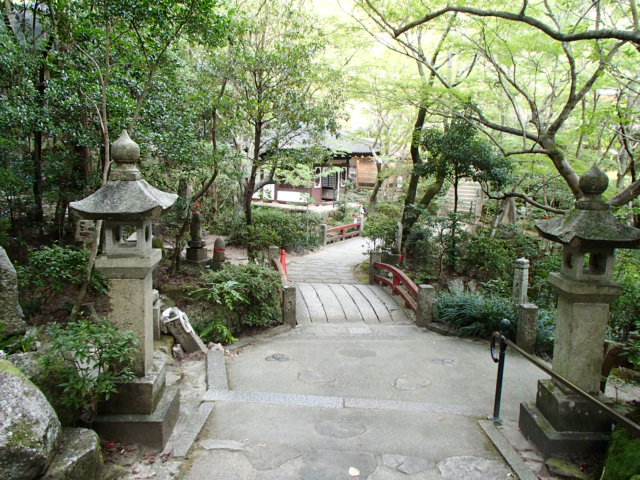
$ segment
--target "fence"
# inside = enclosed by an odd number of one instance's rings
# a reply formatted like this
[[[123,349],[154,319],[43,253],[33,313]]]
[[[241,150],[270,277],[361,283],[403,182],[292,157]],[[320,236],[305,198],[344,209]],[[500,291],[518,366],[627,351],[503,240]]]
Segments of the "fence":
[[[363,223],[360,221],[353,223],[329,228],[327,225],[321,225],[321,235],[322,245],[326,245],[335,242],[344,240],[361,235]]]

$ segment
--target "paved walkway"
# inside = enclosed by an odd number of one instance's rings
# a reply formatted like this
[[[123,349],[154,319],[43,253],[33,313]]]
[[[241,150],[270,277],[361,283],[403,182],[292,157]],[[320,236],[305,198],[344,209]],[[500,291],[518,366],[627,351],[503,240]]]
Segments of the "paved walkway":
[[[323,302],[323,312],[293,329],[231,351],[226,356],[212,350],[209,354],[210,383],[200,408],[212,411],[182,471],[181,480],[322,480],[347,479],[392,480],[409,479],[432,480],[504,480],[517,478],[488,437],[516,446],[533,468],[540,469],[542,460],[517,430],[519,403],[535,400],[537,379],[543,376],[530,363],[510,352],[505,373],[502,416],[505,425],[499,430],[485,418],[492,413],[496,366],[490,358],[487,342],[441,336],[413,325],[408,316],[393,318],[393,312],[404,312],[379,298],[380,304],[373,308],[372,294],[351,278],[353,265],[362,262],[362,239],[353,239],[315,254],[290,261],[289,273],[305,301],[312,296],[333,295],[333,302]],[[387,322],[380,319],[381,304],[390,314]],[[361,316],[349,311],[347,293]],[[344,285],[330,282],[342,279],[354,281]],[[529,473],[522,480],[537,478]],[[523,461],[508,447],[517,461]]]
[[[313,323],[329,323],[364,322],[369,324],[386,323],[406,323],[411,321],[411,317],[388,292],[379,286],[362,284],[354,274],[354,268],[366,260],[369,243],[366,239],[356,237],[348,240],[330,245],[319,251],[311,254],[293,258],[288,264],[288,278],[297,286],[296,317],[298,325],[307,325]]]
[[[426,480],[504,480],[516,478],[486,435],[482,419],[492,412],[496,367],[489,357],[488,343],[441,336],[412,325],[372,325],[350,323],[346,324],[319,324],[300,327],[245,347],[223,359],[220,353],[218,370],[229,376],[211,385],[203,400],[216,404],[182,472],[182,480],[298,480],[362,479],[379,480],[419,479]],[[503,405],[504,430],[539,469],[541,460],[526,441],[518,435],[516,425],[519,402],[535,400],[537,372],[527,361],[511,354],[507,364]]]

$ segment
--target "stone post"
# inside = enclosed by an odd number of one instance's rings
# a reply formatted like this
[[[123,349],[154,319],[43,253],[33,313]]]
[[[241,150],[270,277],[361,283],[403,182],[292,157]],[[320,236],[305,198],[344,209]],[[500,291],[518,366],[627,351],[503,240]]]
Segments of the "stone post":
[[[433,322],[433,305],[436,299],[436,292],[434,287],[430,285],[419,285],[418,299],[416,317],[416,325],[420,327],[425,327]]]
[[[321,224],[320,227],[320,245],[322,246],[326,246],[327,244],[327,230],[328,228],[326,224]]]
[[[538,306],[530,303],[518,304],[518,312],[516,342],[517,345],[529,353],[534,353],[537,333]]]
[[[160,298],[159,291],[153,288],[152,292],[152,296],[153,314],[152,312],[153,320],[153,338],[155,342],[161,339],[161,332],[160,321],[162,305],[162,302]]]
[[[379,272],[374,267],[374,263],[378,263],[382,261],[382,251],[373,251],[370,253],[369,276],[369,284],[375,284],[374,276]]]
[[[293,285],[288,285],[283,288],[283,322],[293,328],[297,325],[296,314],[296,308],[297,288]]]
[[[513,283],[513,298],[516,304],[518,305],[527,303],[528,299],[528,288],[529,266],[529,260],[525,258],[520,258],[515,261]]]

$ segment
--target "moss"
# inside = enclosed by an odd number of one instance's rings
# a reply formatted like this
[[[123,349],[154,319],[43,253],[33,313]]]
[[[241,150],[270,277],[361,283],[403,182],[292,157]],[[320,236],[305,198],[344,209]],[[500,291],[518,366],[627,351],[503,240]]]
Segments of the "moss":
[[[0,360],[0,372],[6,372],[13,375],[23,379],[29,381],[25,374],[18,368],[10,362],[6,360]]]
[[[605,472],[602,478],[604,480],[636,480],[640,479],[640,436],[635,435],[623,428],[618,428],[613,432],[605,467]]]
[[[13,424],[7,440],[7,447],[10,449],[22,449],[26,448],[35,449],[39,448],[39,439],[31,423],[24,421]]]

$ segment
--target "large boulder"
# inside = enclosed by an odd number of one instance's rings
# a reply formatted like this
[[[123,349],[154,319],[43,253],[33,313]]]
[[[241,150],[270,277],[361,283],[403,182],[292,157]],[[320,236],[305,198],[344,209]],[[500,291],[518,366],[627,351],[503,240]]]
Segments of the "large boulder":
[[[18,301],[18,284],[16,270],[5,252],[4,248],[0,247],[0,323],[4,325],[0,331],[5,336],[24,334],[27,330],[27,325],[23,319],[24,315]]]
[[[44,473],[55,455],[61,426],[55,412],[41,391],[20,372],[14,365],[7,361],[0,360],[0,431],[0,478],[4,480],[30,480]]]

